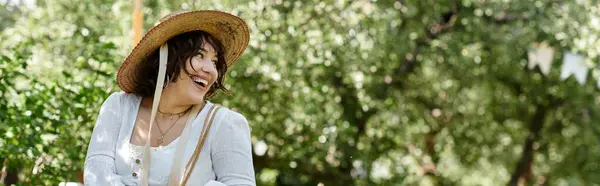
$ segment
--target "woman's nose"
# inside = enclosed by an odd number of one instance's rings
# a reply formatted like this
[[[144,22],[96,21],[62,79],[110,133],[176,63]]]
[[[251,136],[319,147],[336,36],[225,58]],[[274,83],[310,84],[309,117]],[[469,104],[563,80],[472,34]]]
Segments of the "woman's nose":
[[[210,73],[209,69],[205,66],[207,65],[202,65],[201,70],[202,71],[208,73]]]
[[[212,63],[210,60],[204,60],[202,63],[201,68],[200,70],[207,73],[211,73],[215,70],[213,70],[214,66],[213,68]]]

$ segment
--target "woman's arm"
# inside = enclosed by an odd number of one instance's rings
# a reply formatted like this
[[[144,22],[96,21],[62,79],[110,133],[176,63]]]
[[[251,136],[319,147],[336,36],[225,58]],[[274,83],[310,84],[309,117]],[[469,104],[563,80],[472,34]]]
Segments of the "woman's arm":
[[[211,147],[211,156],[215,172],[217,177],[217,181],[224,183],[225,185],[254,186],[256,185],[252,157],[250,131],[248,123],[245,117],[238,113],[224,109],[222,111],[227,110],[221,124],[217,130],[215,138]]]
[[[84,169],[84,179],[85,185],[126,185],[121,182],[121,176],[116,174],[116,169],[114,159],[116,146],[119,135],[121,123],[121,98],[123,93],[114,93],[106,99],[101,108],[88,148]]]

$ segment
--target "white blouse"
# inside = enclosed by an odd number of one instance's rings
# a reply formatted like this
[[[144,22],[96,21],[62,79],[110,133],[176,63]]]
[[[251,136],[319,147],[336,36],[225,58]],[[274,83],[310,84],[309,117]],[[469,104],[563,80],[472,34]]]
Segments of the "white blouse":
[[[136,95],[120,92],[109,96],[102,105],[89,145],[84,168],[84,179],[85,185],[116,185],[120,186],[131,185],[139,185],[140,170],[142,163],[143,147],[134,145],[129,142],[142,98]],[[222,107],[217,113],[195,167],[186,185],[202,185],[218,182],[227,185],[256,186],[252,160],[250,136],[250,131],[247,120],[241,114]],[[162,186],[167,185],[173,157],[179,138],[165,146],[151,148],[151,160],[149,174],[149,186]],[[191,132],[184,153],[181,168],[182,170],[193,153],[201,133],[203,122],[212,103],[208,102],[193,122],[191,126]]]

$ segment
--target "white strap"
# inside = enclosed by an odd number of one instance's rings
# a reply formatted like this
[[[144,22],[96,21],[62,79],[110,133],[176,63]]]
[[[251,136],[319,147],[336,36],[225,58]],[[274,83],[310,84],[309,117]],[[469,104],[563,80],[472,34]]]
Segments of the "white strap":
[[[205,116],[204,120],[205,119],[202,130],[200,133],[201,134],[200,138],[199,138],[193,153],[188,161],[188,162],[183,170],[183,174],[184,174],[181,178],[178,185],[186,185],[191,173],[192,173],[196,163],[197,163],[198,157],[203,148],[206,138],[209,132],[214,119],[216,114],[221,107],[217,104],[218,105],[212,105]]]
[[[168,55],[168,46],[166,42],[165,44],[160,47],[159,65],[159,69],[157,78],[156,85],[150,119],[149,128],[146,141],[144,148],[144,158],[142,164],[140,179],[142,186],[148,186],[148,173],[150,165],[151,156],[150,152],[151,134],[152,129],[154,125],[153,125],[158,107],[163,88],[166,71]]]
[[[184,151],[187,145],[188,140],[190,135],[189,135],[192,130],[192,124],[195,119],[198,114],[199,116],[199,111],[202,106],[200,105],[196,105],[192,110],[190,115],[188,116],[188,120],[184,128],[184,130],[177,145],[176,151],[175,152],[173,156],[172,164],[170,174],[170,178],[168,184],[170,186],[174,186],[178,185],[180,181],[181,165],[181,161],[183,158]]]

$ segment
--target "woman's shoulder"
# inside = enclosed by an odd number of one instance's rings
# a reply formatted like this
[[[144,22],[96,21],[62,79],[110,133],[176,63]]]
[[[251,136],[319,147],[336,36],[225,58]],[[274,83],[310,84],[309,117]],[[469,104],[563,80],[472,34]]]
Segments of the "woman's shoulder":
[[[228,120],[233,120],[240,121],[242,120],[246,122],[247,123],[245,116],[240,113],[236,111],[223,106],[220,107],[222,108],[218,111],[222,113],[219,114],[222,115],[223,119]]]
[[[218,116],[219,121],[215,129],[210,129],[220,137],[216,137],[222,140],[227,140],[225,141],[232,140],[230,136],[235,136],[245,140],[250,140],[250,135],[251,131],[249,123],[245,116],[237,111],[228,108],[222,107],[218,112]]]
[[[221,121],[221,125],[226,125],[230,127],[247,127],[248,125],[248,121],[245,116],[238,112],[234,110],[221,106],[221,110],[220,108],[217,115],[220,115]]]
[[[121,91],[119,92],[114,92],[109,95],[108,98],[106,98],[103,105],[110,106],[121,106],[128,103],[140,98],[137,95]]]
[[[127,93],[123,91],[118,91],[120,92],[115,92],[111,93],[107,99],[106,98],[107,102],[109,100],[114,101],[118,100],[119,101],[123,101],[137,99],[139,98],[139,96],[131,93]]]

